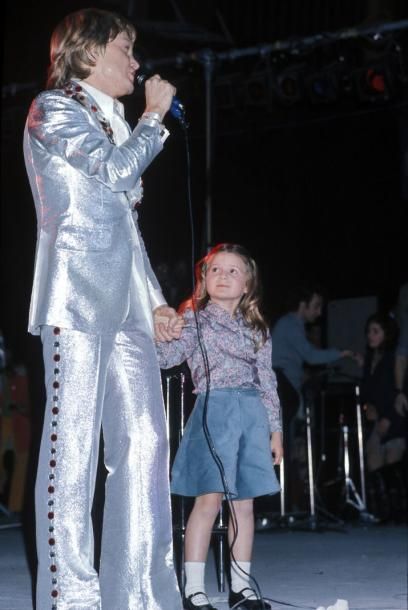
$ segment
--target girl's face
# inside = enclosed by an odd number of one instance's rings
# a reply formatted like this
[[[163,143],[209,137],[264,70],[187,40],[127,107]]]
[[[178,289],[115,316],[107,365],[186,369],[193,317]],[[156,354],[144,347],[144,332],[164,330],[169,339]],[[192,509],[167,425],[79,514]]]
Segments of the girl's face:
[[[207,268],[205,279],[205,284],[208,295],[212,301],[225,309],[232,315],[234,312],[242,297],[247,292],[248,272],[247,267],[243,259],[237,254],[225,252],[218,252],[210,261]]]
[[[367,343],[370,348],[375,349],[379,348],[385,340],[385,333],[382,327],[377,322],[373,322],[369,324],[367,331]]]

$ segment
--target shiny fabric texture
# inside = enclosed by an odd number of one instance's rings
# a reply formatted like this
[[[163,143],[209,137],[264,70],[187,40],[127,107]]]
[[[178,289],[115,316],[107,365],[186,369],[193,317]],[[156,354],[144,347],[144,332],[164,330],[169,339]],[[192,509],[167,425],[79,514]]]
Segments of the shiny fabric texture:
[[[37,592],[37,610],[181,610],[181,602],[173,566],[168,468],[168,450],[159,370],[153,341],[142,325],[141,329],[114,334],[92,335],[73,330],[46,326],[42,327],[47,402],[36,489],[37,549],[39,561]],[[99,580],[93,566],[93,535],[91,517],[92,499],[96,475],[101,424],[104,432],[105,462],[108,471]]]
[[[73,82],[62,89],[43,92],[32,102],[24,135],[24,156],[37,213],[38,229],[34,279],[30,309],[29,332],[43,336],[47,399],[36,486],[36,517],[38,566],[36,610],[182,610],[173,563],[167,443],[160,375],[152,337],[152,310],[165,302],[138,229],[134,201],[141,198],[141,174],[163,147],[159,127],[141,119],[135,130],[126,137],[126,127],[117,135],[92,95]],[[91,516],[101,425],[105,442],[105,463],[109,472],[107,479],[100,569],[99,577],[93,566],[93,536]]]
[[[27,120],[24,137],[24,157],[37,212],[38,229],[34,277],[29,320],[29,332],[39,334],[40,325],[56,325],[92,333],[115,333],[133,311],[141,309],[148,325],[152,329],[151,310],[165,301],[145,251],[137,225],[137,214],[132,212],[133,192],[140,189],[140,180],[143,172],[163,147],[158,126],[152,126],[142,119],[126,141],[118,146],[108,137],[97,102],[84,89],[81,94],[86,97],[87,107],[75,100],[63,89],[44,91],[32,103]],[[138,296],[137,302],[130,301],[130,294]]]

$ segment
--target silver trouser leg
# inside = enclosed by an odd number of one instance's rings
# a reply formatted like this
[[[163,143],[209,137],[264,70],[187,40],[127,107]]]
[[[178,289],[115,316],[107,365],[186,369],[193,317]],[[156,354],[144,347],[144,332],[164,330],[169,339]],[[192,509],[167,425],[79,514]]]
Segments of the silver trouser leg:
[[[123,331],[117,334],[108,370],[102,423],[105,447],[105,464],[108,470],[104,516],[100,576],[100,581],[103,610],[181,610],[181,601],[174,570],[169,485],[168,445],[160,375],[155,349],[151,337],[141,331]]]
[[[181,604],[173,568],[167,453],[160,378],[152,340],[142,333],[94,336],[62,328],[57,335],[52,327],[42,327],[47,393],[47,402],[36,489],[37,540],[39,563],[37,594],[37,609],[42,610],[144,610],[181,609]],[[100,579],[93,568],[93,537],[91,512],[97,466],[101,422],[103,417],[106,463],[109,471],[104,518]]]
[[[91,518],[91,511],[97,465],[103,400],[107,367],[115,336],[94,336],[76,331],[43,326],[42,335],[47,398],[36,485],[36,517],[38,568],[37,591],[37,610],[101,610],[98,576],[93,567],[93,534]]]

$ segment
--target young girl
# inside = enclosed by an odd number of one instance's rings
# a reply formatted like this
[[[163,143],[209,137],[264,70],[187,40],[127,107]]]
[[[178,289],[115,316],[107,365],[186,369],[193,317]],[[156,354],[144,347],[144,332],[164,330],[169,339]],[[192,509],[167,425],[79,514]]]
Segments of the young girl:
[[[197,285],[191,300],[181,306],[185,324],[179,339],[156,344],[161,368],[170,368],[187,360],[191,373],[197,400],[189,420],[172,468],[172,493],[197,497],[187,523],[185,541],[185,609],[215,610],[205,593],[204,571],[213,525],[220,509],[225,491],[219,469],[209,448],[203,428],[203,411],[206,400],[207,380],[206,368],[197,333],[196,316],[208,359],[209,377],[209,390],[206,420],[213,444],[223,466],[230,496],[233,500],[238,530],[233,550],[229,607],[245,610],[269,609],[270,605],[258,599],[249,582],[249,575],[254,533],[253,497],[277,493],[279,489],[273,466],[282,460],[282,440],[279,399],[271,363],[271,341],[266,323],[260,312],[260,285],[256,263],[242,246],[221,243],[196,265]],[[234,538],[234,528],[230,519],[228,534],[230,546]]]

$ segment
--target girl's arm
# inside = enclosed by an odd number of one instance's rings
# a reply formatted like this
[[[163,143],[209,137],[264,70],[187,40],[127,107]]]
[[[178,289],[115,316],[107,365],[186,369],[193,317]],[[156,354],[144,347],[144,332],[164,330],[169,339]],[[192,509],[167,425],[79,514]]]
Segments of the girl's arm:
[[[170,341],[156,341],[156,350],[159,362],[160,368],[165,369],[171,368],[180,364],[189,358],[192,354],[198,342],[194,315],[191,310],[186,310],[183,316],[185,323],[179,339],[174,339]]]
[[[261,388],[261,396],[267,410],[271,432],[282,432],[280,403],[277,391],[277,383],[275,374],[272,368],[272,342],[269,335],[267,340],[263,346],[257,351],[257,365]]]

